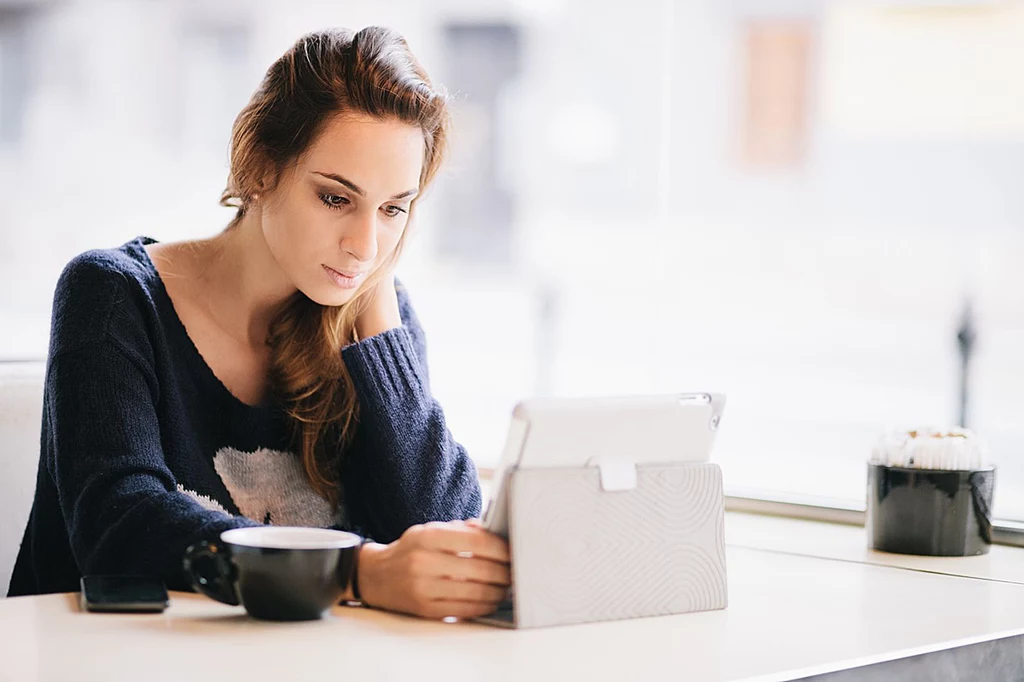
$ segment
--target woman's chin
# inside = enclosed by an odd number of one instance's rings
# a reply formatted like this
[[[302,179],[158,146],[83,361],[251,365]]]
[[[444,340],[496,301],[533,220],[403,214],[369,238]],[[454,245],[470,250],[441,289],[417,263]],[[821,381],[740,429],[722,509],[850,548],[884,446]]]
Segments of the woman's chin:
[[[341,290],[335,287],[333,290],[308,290],[303,292],[308,298],[319,305],[326,307],[338,307],[349,303],[355,296],[356,290]]]

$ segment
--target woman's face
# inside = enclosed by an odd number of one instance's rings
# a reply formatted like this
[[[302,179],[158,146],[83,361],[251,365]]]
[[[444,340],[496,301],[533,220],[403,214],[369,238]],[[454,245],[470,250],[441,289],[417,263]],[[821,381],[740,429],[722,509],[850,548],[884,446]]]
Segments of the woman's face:
[[[270,252],[294,286],[312,300],[324,306],[339,306],[349,301],[370,273],[377,269],[395,249],[407,225],[411,200],[416,196],[425,151],[422,130],[404,123],[341,115],[330,120],[295,166],[282,174],[270,197],[260,201],[262,230]]]

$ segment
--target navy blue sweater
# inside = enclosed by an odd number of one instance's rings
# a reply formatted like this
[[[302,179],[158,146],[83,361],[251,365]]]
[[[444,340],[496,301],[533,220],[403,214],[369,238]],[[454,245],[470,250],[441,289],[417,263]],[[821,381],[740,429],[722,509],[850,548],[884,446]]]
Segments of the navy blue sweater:
[[[342,349],[360,404],[360,423],[340,470],[344,503],[337,511],[311,490],[290,441],[286,419],[278,404],[251,406],[240,401],[218,380],[187,334],[144,247],[154,240],[140,237],[116,249],[91,251],[74,259],[63,272],[56,289],[46,375],[40,457],[34,503],[10,585],[9,596],[78,590],[82,574],[129,573],[157,575],[173,589],[188,589],[180,566],[184,548],[198,540],[214,540],[227,529],[264,523],[346,528],[386,543],[398,538],[408,526],[432,520],[466,519],[479,515],[481,495],[474,465],[446,428],[444,416],[429,390],[423,333],[402,286],[397,287],[403,325]]]

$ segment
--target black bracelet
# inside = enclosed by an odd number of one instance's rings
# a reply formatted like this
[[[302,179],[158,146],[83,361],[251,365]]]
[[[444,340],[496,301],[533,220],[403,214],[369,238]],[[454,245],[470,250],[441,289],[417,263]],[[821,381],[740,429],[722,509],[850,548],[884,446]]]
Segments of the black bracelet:
[[[358,579],[359,557],[364,545],[371,541],[369,538],[362,538],[360,543],[356,550],[353,561],[350,582],[352,590],[353,601],[363,602],[359,588]]]

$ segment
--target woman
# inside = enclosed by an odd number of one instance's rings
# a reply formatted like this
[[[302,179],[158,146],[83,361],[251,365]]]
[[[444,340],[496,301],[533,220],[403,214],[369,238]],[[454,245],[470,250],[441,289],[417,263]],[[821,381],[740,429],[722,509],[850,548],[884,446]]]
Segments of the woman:
[[[392,275],[419,198],[438,172],[445,148],[448,116],[444,97],[435,90],[400,35],[374,26],[357,33],[341,30],[306,35],[274,64],[234,124],[228,184],[220,202],[238,209],[226,231],[208,240],[161,244],[142,236],[116,249],[87,252],[68,264],[56,289],[46,381],[41,454],[34,505],[12,579],[10,595],[77,590],[82,574],[131,573],[158,575],[172,588],[186,588],[180,560],[186,546],[233,528],[267,523],[346,528],[375,539],[361,548],[357,580],[364,603],[428,617],[472,617],[493,611],[509,582],[507,544],[470,521],[481,509],[475,466],[450,434],[429,389],[423,333],[405,292]]]

